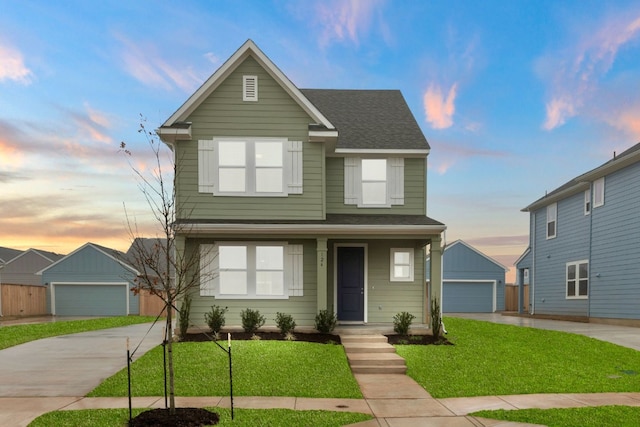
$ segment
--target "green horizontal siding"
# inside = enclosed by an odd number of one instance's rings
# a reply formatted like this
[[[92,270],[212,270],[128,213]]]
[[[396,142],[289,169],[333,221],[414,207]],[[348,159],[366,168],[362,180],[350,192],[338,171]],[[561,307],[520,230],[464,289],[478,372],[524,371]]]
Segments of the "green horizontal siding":
[[[323,179],[323,166],[324,148],[322,144],[308,142],[308,125],[312,121],[306,113],[254,59],[249,57],[231,74],[214,91],[187,119],[192,125],[192,140],[178,142],[176,156],[178,167],[177,192],[179,212],[179,218],[200,219],[322,219],[324,215]],[[286,197],[220,197],[198,192],[198,139],[209,140],[216,137],[246,137],[279,137],[303,142],[303,194]],[[242,102],[242,75],[258,75],[259,102]]]

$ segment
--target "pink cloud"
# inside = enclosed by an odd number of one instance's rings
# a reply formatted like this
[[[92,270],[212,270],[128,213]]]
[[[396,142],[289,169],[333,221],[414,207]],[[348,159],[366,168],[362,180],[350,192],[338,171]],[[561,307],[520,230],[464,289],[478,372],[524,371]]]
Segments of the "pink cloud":
[[[550,81],[549,99],[546,103],[546,117],[542,127],[547,130],[551,130],[564,124],[568,119],[583,113],[592,100],[600,97],[602,81],[612,68],[619,51],[640,37],[640,11],[626,11],[625,13],[605,18],[597,29],[588,28],[569,46],[549,55],[541,61],[545,69],[541,74]]]
[[[320,46],[325,47],[335,41],[340,42],[349,41],[357,46],[359,43],[359,37],[363,34],[368,33],[373,21],[375,15],[375,11],[381,8],[384,3],[382,0],[334,0],[330,1],[317,2],[315,18],[319,23],[323,30],[319,41]],[[385,36],[388,29],[381,23],[381,30]]]
[[[455,112],[455,107],[454,103],[457,93],[457,83],[454,83],[449,89],[445,97],[441,87],[432,82],[429,86],[423,97],[423,101],[426,117],[426,121],[431,124],[431,127],[435,129],[444,129],[453,126],[453,116]]]
[[[26,85],[30,84],[34,76],[31,70],[25,65],[22,53],[13,47],[0,41],[0,82],[6,80],[11,80]]]
[[[169,90],[177,87],[187,93],[193,92],[201,84],[203,79],[190,67],[185,66],[167,60],[160,55],[155,45],[149,44],[137,44],[122,36],[116,36],[123,45],[121,56],[124,63],[125,70],[135,78],[144,84],[150,86]],[[206,54],[207,58],[211,61],[211,54]]]

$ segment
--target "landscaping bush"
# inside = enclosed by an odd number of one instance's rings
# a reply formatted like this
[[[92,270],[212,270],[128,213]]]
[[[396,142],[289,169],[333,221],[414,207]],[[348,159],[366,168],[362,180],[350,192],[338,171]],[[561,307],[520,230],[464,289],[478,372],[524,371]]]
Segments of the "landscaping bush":
[[[282,313],[277,311],[275,320],[277,326],[282,334],[286,335],[293,332],[296,326],[296,323],[291,315]]]
[[[265,317],[260,314],[259,310],[253,310],[248,308],[245,310],[241,310],[242,326],[245,332],[250,333],[255,333],[258,329],[264,325],[265,321]]]
[[[227,306],[223,308],[216,305],[214,305],[209,312],[205,313],[205,320],[207,324],[215,335],[219,334],[220,330],[225,324],[225,315],[228,310]]]
[[[184,337],[186,336],[190,321],[190,314],[192,299],[189,294],[185,294],[185,296],[180,307],[179,320],[179,329],[180,337]]]
[[[334,330],[337,323],[337,317],[333,311],[326,310],[322,310],[315,316],[315,328],[321,333],[329,333]]]
[[[416,318],[413,314],[406,312],[401,312],[396,314],[393,318],[394,330],[397,334],[402,335],[407,335],[412,322]]]
[[[440,306],[438,300],[434,298],[431,304],[431,312],[430,312],[432,332],[433,336],[437,339],[441,337],[442,333],[441,331],[442,325],[442,321],[441,317]]]

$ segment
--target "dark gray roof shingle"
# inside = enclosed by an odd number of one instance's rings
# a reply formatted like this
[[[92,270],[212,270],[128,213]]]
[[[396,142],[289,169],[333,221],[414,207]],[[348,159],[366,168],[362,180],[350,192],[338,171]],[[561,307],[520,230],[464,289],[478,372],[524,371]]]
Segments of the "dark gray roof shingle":
[[[426,139],[408,106],[404,98],[399,90],[346,90],[324,89],[301,89],[302,93],[317,107],[337,129],[339,134],[337,148],[362,149],[394,149],[401,150],[414,149],[425,150],[430,148]]]

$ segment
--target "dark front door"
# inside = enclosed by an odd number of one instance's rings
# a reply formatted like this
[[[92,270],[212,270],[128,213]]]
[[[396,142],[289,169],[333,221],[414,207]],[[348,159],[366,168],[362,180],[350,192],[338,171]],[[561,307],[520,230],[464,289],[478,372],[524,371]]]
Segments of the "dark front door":
[[[337,315],[339,320],[344,321],[364,321],[364,247],[337,247],[337,298],[338,302]]]

